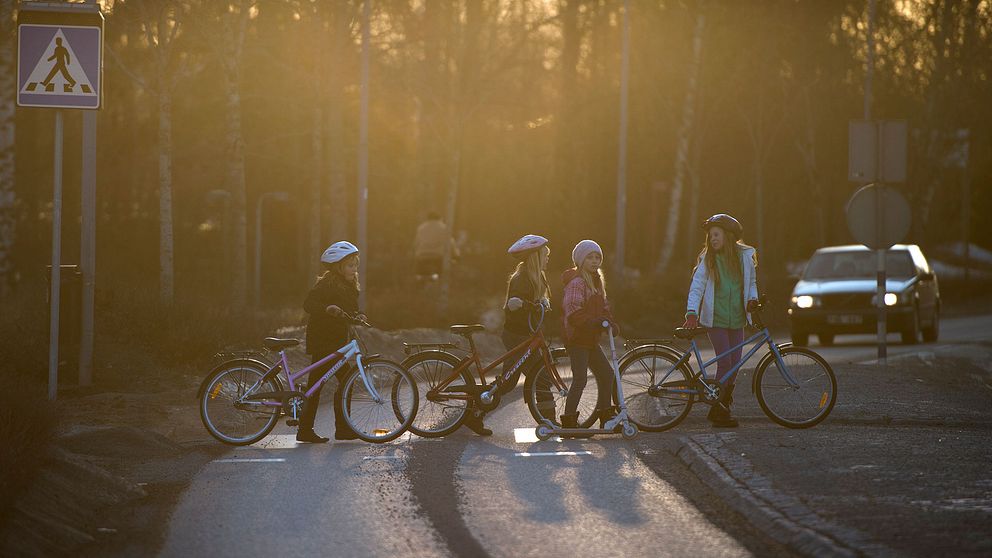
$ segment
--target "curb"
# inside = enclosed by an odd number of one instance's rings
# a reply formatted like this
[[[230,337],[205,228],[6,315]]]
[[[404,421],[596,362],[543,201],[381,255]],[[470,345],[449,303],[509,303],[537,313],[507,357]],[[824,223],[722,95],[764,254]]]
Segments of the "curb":
[[[674,453],[694,474],[726,502],[731,508],[744,517],[756,528],[778,542],[804,555],[827,556],[896,556],[896,551],[874,542],[857,530],[830,523],[805,506],[799,499],[776,490],[770,480],[755,471],[746,456],[728,451],[724,446],[723,439],[734,439],[735,433],[722,433],[680,437],[681,447]]]

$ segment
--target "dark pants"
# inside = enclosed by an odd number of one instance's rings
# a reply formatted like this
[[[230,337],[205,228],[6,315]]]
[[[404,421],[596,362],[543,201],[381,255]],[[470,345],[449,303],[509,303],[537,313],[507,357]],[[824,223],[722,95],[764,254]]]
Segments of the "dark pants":
[[[299,431],[312,430],[313,428],[323,386],[315,392],[305,401],[299,420]],[[338,433],[350,431],[352,430],[345,420],[341,409],[337,402],[336,396],[333,401],[333,407],[335,418],[335,429]],[[337,360],[328,365],[316,368],[308,374],[307,383],[307,389],[318,381]],[[317,356],[313,354],[311,363],[312,365],[328,355]],[[340,370],[345,370],[348,366],[343,366]]]
[[[615,380],[612,368],[603,351],[600,347],[591,348],[571,346],[566,346],[570,358],[572,374],[572,383],[566,399],[564,414],[568,415],[576,413],[579,402],[587,382],[588,370],[591,369],[596,380],[598,391],[596,409],[604,409],[612,406],[612,387]]]

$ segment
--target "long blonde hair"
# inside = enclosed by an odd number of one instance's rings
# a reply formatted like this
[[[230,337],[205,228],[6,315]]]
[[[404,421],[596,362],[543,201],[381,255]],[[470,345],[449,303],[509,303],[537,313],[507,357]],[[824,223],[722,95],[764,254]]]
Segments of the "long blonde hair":
[[[533,300],[536,301],[546,297],[550,299],[550,289],[542,262],[542,255],[549,253],[550,249],[545,245],[534,251],[518,264],[514,271],[509,277],[508,284],[507,297],[509,297],[509,282],[519,275],[523,274],[527,277],[534,289],[534,296]]]
[[[605,283],[605,277],[601,268],[598,268],[595,275],[591,274],[580,267],[577,269],[580,275],[588,287],[596,293],[601,295],[605,298],[606,294]]]

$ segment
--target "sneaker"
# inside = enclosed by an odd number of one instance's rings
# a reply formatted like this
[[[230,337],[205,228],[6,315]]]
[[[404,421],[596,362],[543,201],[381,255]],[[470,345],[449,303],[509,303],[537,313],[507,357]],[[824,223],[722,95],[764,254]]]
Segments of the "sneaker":
[[[325,443],[329,441],[329,438],[320,436],[311,429],[306,429],[304,430],[299,430],[296,436],[296,440],[299,442],[310,443]]]

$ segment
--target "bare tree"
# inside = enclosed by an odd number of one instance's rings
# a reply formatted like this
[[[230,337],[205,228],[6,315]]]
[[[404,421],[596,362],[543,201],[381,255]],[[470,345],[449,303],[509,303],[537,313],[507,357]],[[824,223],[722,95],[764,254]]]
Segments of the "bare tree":
[[[683,105],[682,118],[679,130],[675,166],[675,175],[672,188],[665,234],[657,266],[657,273],[664,273],[668,268],[674,249],[682,206],[682,193],[688,162],[689,145],[693,127],[698,78],[701,64],[702,38],[705,20],[701,2],[697,9],[696,22],[693,38],[693,47],[685,99]]]
[[[157,141],[159,216],[159,299],[164,304],[172,304],[174,300],[174,238],[172,162],[173,158],[173,100],[176,89],[180,81],[199,72],[202,68],[200,64],[192,62],[192,55],[176,44],[184,27],[184,20],[188,15],[190,8],[189,4],[176,0],[132,0],[127,7],[134,6],[137,10],[137,24],[144,40],[153,52],[153,74],[150,79],[133,71],[112,48],[107,48],[113,59],[136,84],[150,92],[156,98],[158,119]]]

